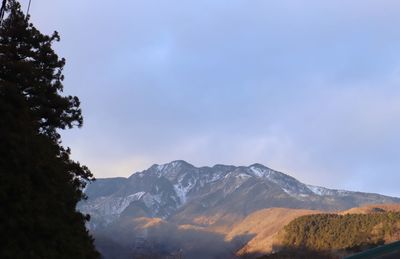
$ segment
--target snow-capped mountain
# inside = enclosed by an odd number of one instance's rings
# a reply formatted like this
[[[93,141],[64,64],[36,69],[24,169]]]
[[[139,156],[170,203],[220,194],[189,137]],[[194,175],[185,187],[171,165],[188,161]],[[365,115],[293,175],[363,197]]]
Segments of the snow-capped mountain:
[[[257,210],[273,207],[295,208],[329,210],[341,210],[366,204],[377,203],[399,203],[400,199],[375,194],[336,190],[304,184],[292,177],[259,164],[254,164],[247,167],[242,166],[216,165],[212,167],[202,167],[198,168],[184,161],[174,161],[168,164],[154,165],[144,171],[135,173],[128,178],[117,178],[99,179],[89,185],[85,191],[89,199],[79,204],[78,209],[91,215],[90,228],[96,228],[103,227],[121,218],[128,217],[155,217],[183,223],[198,224],[218,224],[226,215],[243,217]],[[207,217],[208,221],[200,220]]]

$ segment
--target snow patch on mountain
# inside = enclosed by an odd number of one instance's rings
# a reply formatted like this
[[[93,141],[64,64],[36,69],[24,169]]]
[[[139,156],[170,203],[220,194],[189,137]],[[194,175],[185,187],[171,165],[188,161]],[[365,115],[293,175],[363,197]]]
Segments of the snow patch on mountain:
[[[307,185],[308,188],[315,194],[320,196],[331,195],[330,189],[329,191],[328,189],[321,187],[317,186]]]
[[[187,195],[191,189],[192,189],[195,184],[195,181],[189,181],[189,182],[185,187],[182,182],[183,181],[178,181],[180,182],[174,185],[173,185],[176,195],[178,196],[180,201],[180,205],[182,205],[186,203],[187,199]]]
[[[132,194],[128,196],[127,197],[127,198],[133,200],[131,201],[136,200],[142,199],[140,198],[146,193],[144,192],[138,192],[133,194]]]
[[[281,187],[284,192],[295,198],[301,199],[308,196],[312,193],[306,186],[295,179],[294,178],[279,172],[270,169],[261,165],[256,164],[249,167],[251,174],[259,178],[266,179],[276,184]]]
[[[158,214],[158,208],[161,201],[161,195],[157,194],[155,195],[149,194],[151,193],[146,193],[143,197],[143,199],[142,199],[147,208],[152,208],[156,214],[157,212]]]
[[[261,178],[268,178],[271,174],[270,170],[266,170],[265,168],[262,168],[258,166],[251,166],[250,169],[254,176]]]
[[[295,199],[299,199],[301,200],[307,197],[309,197],[309,194],[306,193],[296,192],[293,191],[285,188],[282,188],[283,191],[292,197],[297,198]]]
[[[136,200],[139,200],[144,194],[144,192],[138,192],[131,195],[124,197],[118,197],[111,202],[107,204],[106,209],[108,210],[107,213],[107,214],[111,214],[118,215],[122,213],[129,205],[132,202]]]
[[[279,185],[282,180],[285,180],[281,178],[286,176],[284,175],[279,175],[279,173],[268,168],[264,167],[260,165],[252,165],[254,166],[250,166],[250,172],[251,172],[253,176],[255,176],[259,178],[265,178]]]
[[[85,203],[85,205],[81,207],[83,212],[87,213],[95,211],[101,215],[107,215],[113,218],[119,217],[120,214],[128,207],[130,203],[136,200],[140,200],[146,192],[136,192],[136,193],[123,197],[100,197],[90,203]]]
[[[212,178],[207,179],[206,183],[209,183],[217,181],[221,179],[222,178],[221,174],[214,174],[210,177]]]
[[[247,179],[253,177],[249,175],[244,173],[241,173],[235,176],[236,177],[242,179]]]
[[[163,165],[157,165],[157,171],[163,171],[166,166],[166,164],[161,164]]]
[[[352,194],[354,192],[343,190],[334,190],[318,186],[308,185],[307,184],[307,188],[311,190],[314,194],[321,196],[347,196]]]

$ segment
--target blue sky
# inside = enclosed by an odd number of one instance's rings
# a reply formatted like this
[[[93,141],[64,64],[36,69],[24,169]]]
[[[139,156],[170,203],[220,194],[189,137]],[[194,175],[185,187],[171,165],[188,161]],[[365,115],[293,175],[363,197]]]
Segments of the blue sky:
[[[33,1],[31,8],[32,21],[44,32],[59,31],[63,40],[55,46],[59,55],[68,59],[65,71],[65,93],[77,95],[81,99],[85,119],[84,127],[63,133],[64,143],[72,148],[74,158],[89,166],[97,177],[127,176],[136,171],[145,169],[154,163],[163,163],[178,159],[183,159],[197,166],[223,164],[248,165],[257,162],[289,174],[304,182],[328,187],[373,192],[399,196],[400,168],[400,17],[400,2],[383,0],[325,1],[266,1],[211,0],[199,1],[151,0],[141,1],[65,0]]]

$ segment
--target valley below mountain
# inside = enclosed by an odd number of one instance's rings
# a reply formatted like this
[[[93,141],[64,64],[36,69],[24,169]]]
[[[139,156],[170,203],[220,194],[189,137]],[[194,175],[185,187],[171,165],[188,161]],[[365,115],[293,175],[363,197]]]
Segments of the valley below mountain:
[[[304,184],[292,177],[259,164],[244,166],[216,165],[212,167],[196,167],[184,161],[174,161],[168,164],[154,165],[145,171],[134,173],[128,178],[113,178],[99,179],[88,185],[85,191],[88,199],[77,206],[79,210],[90,215],[91,219],[87,226],[96,239],[96,245],[105,258],[218,258],[255,257],[274,252],[274,243],[283,227],[299,216],[322,213],[336,213],[369,204],[375,204],[379,207],[383,204],[400,204],[400,199],[377,194],[337,190]],[[369,210],[363,207],[348,213],[361,213]]]

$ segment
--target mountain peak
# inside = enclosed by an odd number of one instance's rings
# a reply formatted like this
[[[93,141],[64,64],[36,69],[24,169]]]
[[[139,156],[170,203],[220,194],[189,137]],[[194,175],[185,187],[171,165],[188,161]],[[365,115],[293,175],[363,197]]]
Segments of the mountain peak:
[[[174,160],[168,163],[160,164],[154,164],[152,167],[165,168],[169,166],[174,167],[183,166],[187,166],[194,167],[193,165],[183,160]]]
[[[145,171],[154,169],[158,171],[163,171],[166,169],[182,167],[194,167],[193,165],[183,160],[175,160],[168,163],[160,164],[153,164],[149,169],[145,170]]]
[[[189,166],[194,167],[193,165],[183,160],[175,160],[169,163],[170,164],[174,166],[180,166],[184,165],[185,166]]]
[[[267,168],[267,167],[259,163],[253,163],[255,164],[252,164],[248,167],[252,168],[251,167],[263,168]]]

